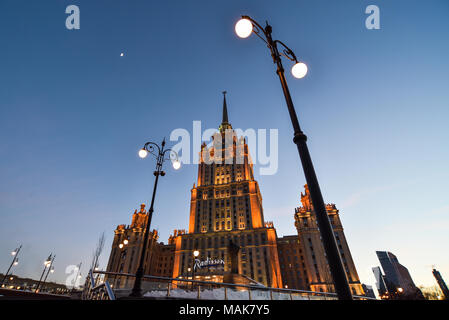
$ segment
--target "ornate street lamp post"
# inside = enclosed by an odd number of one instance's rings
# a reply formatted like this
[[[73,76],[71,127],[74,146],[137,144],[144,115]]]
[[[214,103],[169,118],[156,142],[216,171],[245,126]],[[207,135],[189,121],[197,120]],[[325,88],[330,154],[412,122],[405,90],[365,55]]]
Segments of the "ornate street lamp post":
[[[346,273],[342,263],[332,227],[330,223],[313,165],[306,142],[307,138],[305,134],[301,130],[297,116],[287,84],[281,59],[281,55],[295,63],[291,71],[294,77],[301,78],[305,76],[307,72],[307,66],[303,63],[298,61],[293,51],[289,48],[281,41],[272,39],[272,27],[267,23],[265,28],[261,27],[257,22],[248,16],[242,16],[242,19],[237,22],[235,29],[238,36],[242,38],[248,38],[253,32],[266,43],[269,49],[274,63],[277,67],[276,73],[278,74],[286,101],[288,110],[294,130],[294,136],[293,141],[297,146],[306,180],[309,189],[323,244],[334,283],[337,295],[340,300],[352,300],[352,295],[350,290]],[[282,52],[279,51],[278,45],[283,47]]]
[[[18,255],[22,247],[22,245],[21,245],[13,251],[12,250],[11,254],[13,257],[13,259],[11,263],[2,280],[1,285],[3,285],[8,275],[10,270],[11,270],[12,266],[14,266],[18,264]]]
[[[165,139],[161,142],[161,146],[153,142],[147,142],[139,152],[140,158],[145,158],[149,153],[156,157],[157,162],[156,165],[156,170],[154,171],[155,179],[151,203],[150,207],[148,211],[147,222],[145,228],[139,265],[137,269],[133,288],[130,297],[141,297],[141,284],[144,273],[144,263],[151,222],[154,209],[154,203],[159,176],[164,176],[165,172],[161,170],[165,160],[171,160],[174,168],[176,170],[180,168],[180,163],[178,160],[178,156],[176,152],[170,149],[164,149],[165,145]],[[168,153],[168,157],[166,157]]]

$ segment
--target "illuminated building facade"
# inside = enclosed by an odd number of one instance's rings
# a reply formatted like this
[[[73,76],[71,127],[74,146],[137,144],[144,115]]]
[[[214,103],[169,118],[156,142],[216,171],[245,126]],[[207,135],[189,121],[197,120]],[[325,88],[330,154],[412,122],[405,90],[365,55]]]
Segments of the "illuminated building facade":
[[[315,215],[309,191],[307,185],[305,185],[305,194],[301,194],[301,200],[302,206],[295,209],[295,225],[297,229],[302,258],[304,258],[309,287],[311,291],[324,292],[335,292],[329,266],[326,257]],[[359,279],[344,233],[342,224],[339,217],[339,211],[334,204],[326,204],[326,210],[334,232],[340,254],[352,293],[356,295],[365,295]]]
[[[142,248],[143,234],[148,215],[144,204],[142,204],[140,210],[133,213],[131,226],[118,225],[116,229],[107,267],[107,271],[121,273],[135,274],[137,270]],[[174,251],[175,247],[173,242],[174,236],[170,236],[168,245],[158,242],[158,234],[156,230],[152,230],[150,235],[147,247],[144,269],[144,274],[149,274],[157,276],[163,276],[170,277],[173,271]],[[133,278],[124,276],[119,277],[111,276],[105,278],[116,288],[129,288],[133,283]]]
[[[283,288],[306,290],[310,290],[306,270],[306,266],[301,246],[297,235],[290,235],[277,239],[278,254],[283,284]]]
[[[224,260],[224,265],[216,267],[212,270],[208,268],[195,268],[195,278],[202,279],[212,279],[219,282],[223,280],[223,275],[230,272],[230,258],[228,245],[231,241],[240,248],[238,255],[238,273],[265,285],[276,287],[282,286],[277,247],[277,235],[272,223],[266,223],[263,216],[262,199],[258,184],[254,178],[253,169],[246,142],[242,137],[238,138],[228,119],[226,96],[223,98],[223,116],[219,131],[213,137],[213,144],[209,148],[204,143],[201,148],[197,183],[191,190],[190,216],[188,233],[178,235],[175,240],[176,245],[173,277],[191,277],[194,264],[193,251],[198,250],[201,254],[196,258],[200,261],[211,259]]]

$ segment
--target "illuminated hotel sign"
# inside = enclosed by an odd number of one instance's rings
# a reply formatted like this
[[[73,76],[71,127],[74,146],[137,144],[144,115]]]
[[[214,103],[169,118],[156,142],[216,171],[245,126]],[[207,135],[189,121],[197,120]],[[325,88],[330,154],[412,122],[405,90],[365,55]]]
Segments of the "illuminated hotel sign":
[[[210,259],[208,256],[207,259],[202,261],[198,259],[195,259],[194,269],[200,269],[206,267],[213,267],[224,266],[225,263],[223,259]]]

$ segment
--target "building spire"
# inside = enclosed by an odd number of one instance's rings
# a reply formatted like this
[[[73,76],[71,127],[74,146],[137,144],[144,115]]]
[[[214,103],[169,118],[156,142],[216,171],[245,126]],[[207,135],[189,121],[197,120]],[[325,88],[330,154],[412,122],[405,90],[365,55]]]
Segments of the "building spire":
[[[223,116],[222,123],[228,123],[228,115],[227,111],[226,96],[227,91],[223,91],[222,94],[223,92]]]
[[[228,116],[226,99],[226,95],[227,91],[223,91],[223,109],[222,122],[220,126],[219,127],[220,132],[224,132],[227,129],[232,129],[232,127],[228,121]]]

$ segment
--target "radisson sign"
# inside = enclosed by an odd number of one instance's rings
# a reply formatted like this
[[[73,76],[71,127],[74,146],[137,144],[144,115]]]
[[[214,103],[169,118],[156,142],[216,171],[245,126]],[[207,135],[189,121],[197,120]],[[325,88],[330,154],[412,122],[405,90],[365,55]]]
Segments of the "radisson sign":
[[[211,267],[224,266],[225,263],[223,259],[210,259],[208,256],[207,259],[202,261],[198,259],[195,259],[194,269],[200,269],[206,267]]]

